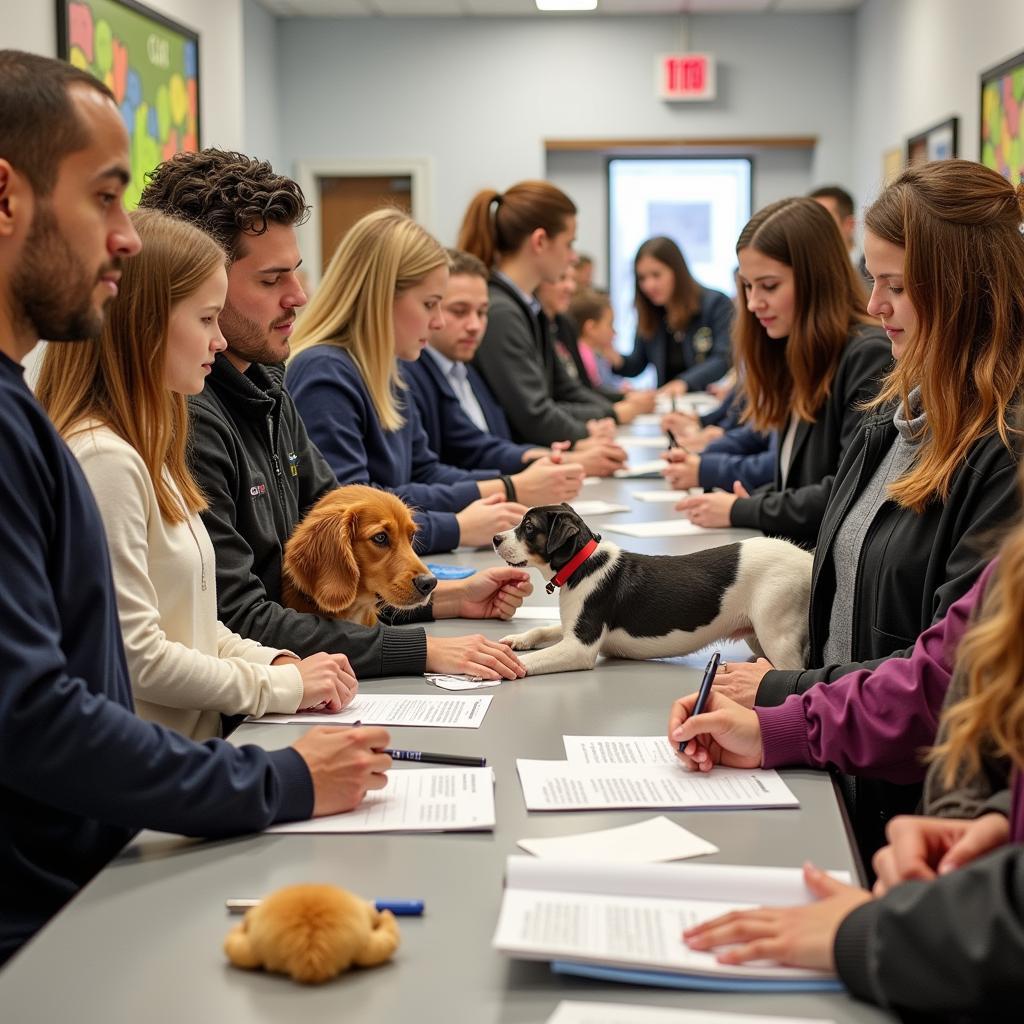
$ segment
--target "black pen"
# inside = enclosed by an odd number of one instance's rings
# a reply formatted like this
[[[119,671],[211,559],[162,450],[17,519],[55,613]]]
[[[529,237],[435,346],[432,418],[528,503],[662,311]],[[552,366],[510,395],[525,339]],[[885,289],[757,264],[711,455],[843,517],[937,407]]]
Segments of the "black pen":
[[[380,752],[389,754],[395,760],[472,767],[486,767],[486,758],[446,754],[412,750],[392,749],[386,749]]]
[[[678,446],[678,443],[674,435],[671,430],[666,430],[666,435],[668,443],[668,449],[670,450]]]
[[[690,717],[694,717],[702,713],[710,695],[712,684],[717,671],[720,660],[720,652],[715,651],[707,664],[699,690],[697,699]],[[689,741],[681,741],[678,745],[679,751],[683,751]]]

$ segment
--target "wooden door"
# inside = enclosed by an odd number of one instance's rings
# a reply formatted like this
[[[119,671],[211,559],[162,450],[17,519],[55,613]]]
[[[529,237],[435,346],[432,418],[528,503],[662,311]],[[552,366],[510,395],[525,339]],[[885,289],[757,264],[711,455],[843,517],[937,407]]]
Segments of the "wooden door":
[[[326,266],[339,242],[346,232],[364,215],[385,206],[394,207],[412,214],[412,175],[390,176],[318,176],[321,249],[321,273]]]

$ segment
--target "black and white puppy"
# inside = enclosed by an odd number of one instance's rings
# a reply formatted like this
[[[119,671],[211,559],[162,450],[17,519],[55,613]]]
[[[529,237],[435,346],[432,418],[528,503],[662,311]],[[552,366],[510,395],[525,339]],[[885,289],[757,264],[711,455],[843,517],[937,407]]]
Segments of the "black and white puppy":
[[[552,578],[547,591],[558,585],[560,625],[540,627],[502,638],[516,651],[533,651],[521,657],[529,675],[593,668],[599,654],[630,660],[684,655],[726,638],[745,638],[756,653],[765,655],[778,669],[803,668],[806,647],[812,554],[779,539],[755,538],[676,556],[651,556],[623,550],[595,535],[568,504],[531,508],[516,528],[494,536],[493,543],[499,556],[514,567],[536,566]]]

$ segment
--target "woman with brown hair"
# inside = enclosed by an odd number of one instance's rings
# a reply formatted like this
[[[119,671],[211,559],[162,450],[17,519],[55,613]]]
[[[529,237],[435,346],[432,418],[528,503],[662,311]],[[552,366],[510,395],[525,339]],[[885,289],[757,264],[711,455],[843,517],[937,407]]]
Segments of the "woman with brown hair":
[[[477,193],[466,210],[457,247],[479,258],[490,271],[488,326],[473,362],[503,406],[516,441],[546,446],[562,441],[603,444],[615,433],[612,403],[570,377],[559,360],[547,331],[546,320],[533,293],[542,282],[555,283],[575,260],[576,208],[568,196],[546,181],[523,181],[500,193],[490,188]],[[587,442],[592,433],[599,440]]]
[[[1022,209],[1016,191],[998,174],[973,162],[949,160],[909,169],[887,188],[866,213],[865,253],[874,284],[868,308],[883,321],[897,362],[865,417],[833,483],[815,551],[809,614],[809,667],[802,671],[778,671],[762,658],[755,664],[729,663],[718,687],[723,694],[747,706],[774,707],[820,683],[908,656],[917,638],[939,621],[976,581],[984,566],[986,542],[1018,514],[1019,409],[1024,371],[1024,244],[1020,231]],[[886,819],[916,807],[921,786],[858,780],[847,792],[854,798],[854,825],[865,851],[877,848]]]
[[[98,343],[47,347],[36,391],[40,401],[81,464],[99,506],[109,545],[125,652],[138,714],[199,740],[223,734],[223,716],[342,709],[356,693],[356,681],[345,655],[319,653],[303,660],[236,635],[217,620],[214,550],[199,514],[207,504],[187,465],[188,423],[185,395],[201,392],[215,356],[226,345],[217,323],[227,290],[225,250],[198,228],[154,211],[135,211],[130,218],[143,243],[142,253],[125,263],[118,294],[112,302]]]
[[[810,546],[814,544],[828,498],[830,482],[858,430],[862,404],[874,398],[892,358],[886,336],[866,315],[863,296],[834,221],[817,202],[804,198],[790,198],[766,206],[747,223],[737,242],[740,281],[747,301],[733,332],[745,408],[742,420],[760,432],[776,431],[779,441],[774,485],[750,496],[742,487],[685,499],[678,506],[699,526],[745,526]]]
[[[638,321],[633,351],[625,357],[613,352],[609,356],[612,368],[619,375],[633,377],[652,364],[656,367],[658,387],[666,394],[680,395],[690,391],[700,391],[726,375],[732,364],[730,337],[734,315],[734,302],[723,293],[703,287],[692,277],[682,252],[671,238],[656,235],[639,246],[634,262],[635,282],[635,305]]]

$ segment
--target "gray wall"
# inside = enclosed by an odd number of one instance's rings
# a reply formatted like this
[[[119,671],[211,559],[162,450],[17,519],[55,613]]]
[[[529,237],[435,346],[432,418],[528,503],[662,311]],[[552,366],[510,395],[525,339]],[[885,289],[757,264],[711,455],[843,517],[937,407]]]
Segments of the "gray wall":
[[[244,89],[245,93],[244,122],[245,152],[267,160],[276,166],[282,166],[279,148],[280,123],[279,85],[277,74],[277,19],[255,0],[243,0],[242,16],[244,63]]]
[[[481,186],[501,187],[546,173],[544,138],[799,135],[816,135],[821,139],[808,168],[792,157],[779,157],[776,172],[767,176],[759,200],[827,179],[847,179],[852,156],[853,16],[849,15],[690,17],[689,48],[714,52],[719,60],[719,99],[709,104],[666,104],[653,96],[654,55],[680,47],[679,19],[658,17],[578,19],[295,19],[279,21],[277,75],[281,92],[280,150],[289,170],[300,160],[430,157],[434,165],[434,229],[444,241],[453,241],[467,200]],[[604,205],[596,206],[581,193],[581,241],[602,253]]]

